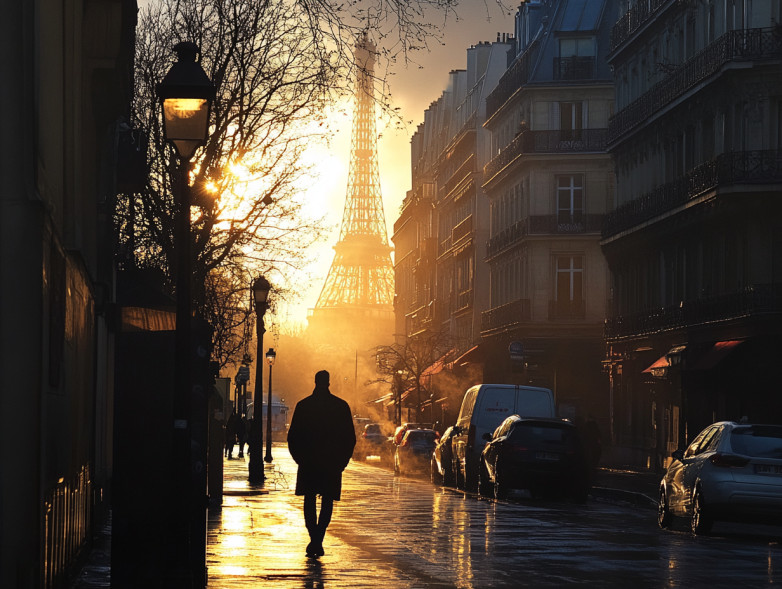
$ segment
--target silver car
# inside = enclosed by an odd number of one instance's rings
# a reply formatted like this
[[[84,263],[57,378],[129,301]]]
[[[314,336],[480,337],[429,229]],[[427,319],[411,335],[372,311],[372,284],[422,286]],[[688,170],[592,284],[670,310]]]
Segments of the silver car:
[[[677,450],[672,454],[673,460],[661,481],[658,508],[658,523],[662,528],[669,527],[673,516],[689,517],[693,534],[708,533],[715,520],[782,522],[782,425],[749,424],[724,421],[713,424],[702,431],[685,450]]]

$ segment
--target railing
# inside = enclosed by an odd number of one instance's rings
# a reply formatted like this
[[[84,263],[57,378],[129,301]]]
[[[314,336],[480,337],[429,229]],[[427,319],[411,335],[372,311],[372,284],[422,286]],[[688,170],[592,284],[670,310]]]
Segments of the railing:
[[[608,129],[576,129],[574,130],[559,130],[525,131],[519,134],[495,157],[486,164],[483,171],[485,180],[491,179],[498,172],[518,157],[526,153],[533,154],[556,153],[591,152],[601,152],[606,150],[608,135]]]
[[[465,237],[472,233],[473,229],[473,217],[474,216],[470,215],[464,219],[453,228],[451,234],[452,243],[455,244],[460,240]]]
[[[548,308],[548,317],[550,321],[573,320],[583,320],[585,317],[585,301],[581,300],[550,300]]]
[[[535,215],[525,218],[497,234],[487,241],[487,250],[486,257],[489,258],[518,243],[529,235],[554,235],[567,234],[596,233],[600,232],[603,222],[603,215],[597,214],[583,214],[574,216],[544,215]]]
[[[779,32],[769,29],[746,29],[730,31],[692,57],[638,98],[612,116],[609,122],[609,142],[615,141],[636,126],[644,122],[655,113],[705,79],[718,71],[727,63],[731,61],[758,60],[782,56],[782,36]]]
[[[668,331],[689,328],[697,325],[732,320],[743,317],[782,313],[782,284],[761,284],[747,287],[735,293],[705,297],[690,301],[683,301],[679,304],[640,313],[606,319],[604,333],[606,339],[611,340],[631,336],[648,335]]]
[[[450,250],[452,243],[450,234],[446,238],[439,242],[439,246],[438,255],[441,255]]]
[[[443,186],[439,197],[444,198],[451,194],[456,187],[463,183],[469,183],[470,176],[477,171],[476,158],[474,153],[471,153],[469,157],[458,167]]]
[[[573,56],[571,57],[555,57],[553,64],[553,76],[555,80],[569,81],[582,80],[592,80],[595,76],[595,57],[583,57]]]
[[[527,83],[531,70],[532,63],[537,55],[537,50],[539,41],[535,40],[529,46],[522,55],[516,59],[502,76],[493,91],[487,97],[486,102],[487,118],[491,118],[508,99],[520,88]]]
[[[648,221],[679,206],[711,189],[739,182],[746,183],[782,182],[782,150],[755,150],[720,154],[714,159],[697,166],[684,176],[674,181],[660,186],[654,190],[617,208],[606,216],[602,231],[602,238],[609,237]]]
[[[650,20],[664,5],[670,2],[670,0],[639,0],[612,26],[611,36],[610,51],[614,50],[644,24]]]
[[[470,290],[459,292],[456,297],[456,303],[455,312],[465,309],[471,305],[473,301],[473,291],[471,288]]]
[[[529,322],[531,318],[531,307],[529,299],[519,299],[488,310],[481,313],[481,331],[486,332],[500,328],[513,326],[525,322]]]

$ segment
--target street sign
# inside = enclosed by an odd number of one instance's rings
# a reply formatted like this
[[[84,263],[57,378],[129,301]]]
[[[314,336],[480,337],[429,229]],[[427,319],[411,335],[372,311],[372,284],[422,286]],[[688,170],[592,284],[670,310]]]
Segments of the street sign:
[[[524,356],[524,351],[522,342],[518,341],[514,341],[509,344],[508,349],[511,361],[522,361]]]

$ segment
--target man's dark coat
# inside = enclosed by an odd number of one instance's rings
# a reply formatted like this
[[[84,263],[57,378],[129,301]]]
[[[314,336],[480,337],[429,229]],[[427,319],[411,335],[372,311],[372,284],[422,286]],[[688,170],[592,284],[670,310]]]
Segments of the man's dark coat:
[[[341,496],[341,474],[349,462],[356,442],[354,426],[349,405],[343,400],[331,394],[328,387],[316,386],[313,394],[303,399],[297,404],[292,417],[288,434],[288,445],[291,455],[299,466],[295,494],[300,495],[309,495],[318,494],[324,497],[339,501]]]

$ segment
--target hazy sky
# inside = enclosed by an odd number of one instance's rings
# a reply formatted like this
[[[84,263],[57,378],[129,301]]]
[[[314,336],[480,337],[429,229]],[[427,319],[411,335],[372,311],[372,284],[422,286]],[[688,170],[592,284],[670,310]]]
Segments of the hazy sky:
[[[407,190],[411,189],[410,140],[430,103],[437,99],[446,86],[449,72],[455,69],[466,69],[466,48],[481,42],[496,40],[498,33],[512,33],[514,14],[502,11],[495,0],[460,0],[460,6],[443,22],[443,13],[431,11],[433,21],[441,30],[441,40],[430,40],[430,52],[421,51],[411,56],[415,63],[397,63],[391,71],[389,82],[393,105],[399,108],[403,120],[409,122],[404,130],[398,130],[379,119],[378,130],[380,137],[378,144],[381,187],[389,236]],[[333,246],[337,241],[347,185],[352,117],[352,105],[346,105],[346,110],[331,117],[338,129],[329,149],[317,148],[309,156],[321,173],[316,185],[307,192],[308,212],[314,216],[324,216],[331,231],[324,243],[312,252],[314,261],[307,269],[308,279],[302,289],[303,298],[279,305],[277,316],[272,318],[273,322],[306,325],[307,309],[314,307],[333,258]],[[143,8],[156,0],[138,0],[139,7]]]
[[[495,41],[498,33],[511,33],[513,29],[513,14],[504,14],[489,0],[490,6],[486,6],[482,0],[462,0],[462,5],[458,10],[459,19],[449,18],[442,30],[442,45],[433,40],[430,53],[421,52],[414,55],[415,62],[405,67],[398,63],[389,79],[394,106],[400,108],[404,121],[411,121],[404,130],[399,131],[378,121],[378,131],[381,136],[378,144],[381,185],[389,237],[405,194],[411,187],[410,154],[410,138],[423,118],[424,110],[445,90],[450,70],[466,68],[467,48],[482,41]],[[344,204],[348,171],[352,115],[350,111],[336,116],[339,122],[339,130],[328,152],[319,149],[314,156],[323,172],[319,178],[317,188],[309,192],[311,212],[326,215],[328,225],[333,228],[325,244],[318,249],[315,261],[308,269],[312,278],[302,300],[291,303],[279,309],[279,321],[305,324],[307,309],[314,307],[333,257],[333,246],[336,242]]]

